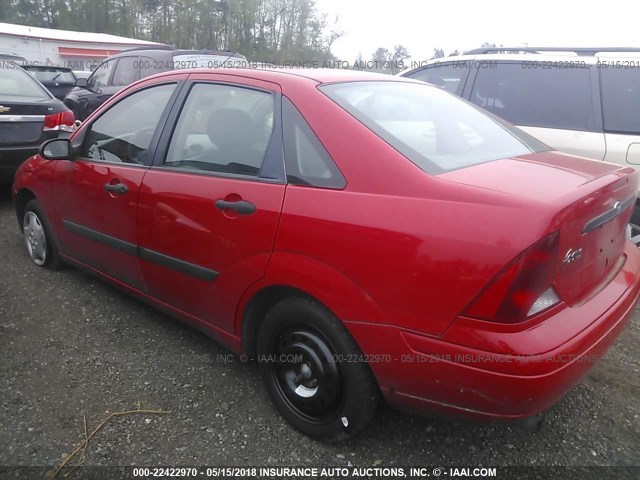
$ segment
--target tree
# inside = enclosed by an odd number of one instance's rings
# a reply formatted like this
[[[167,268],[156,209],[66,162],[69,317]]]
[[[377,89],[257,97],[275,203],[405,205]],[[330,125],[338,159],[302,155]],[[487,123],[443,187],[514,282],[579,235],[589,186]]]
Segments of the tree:
[[[27,0],[0,0],[0,21],[42,27],[108,33],[150,40],[185,49],[229,49],[237,50],[252,60],[267,61],[298,60],[322,61],[334,59],[331,50],[332,43],[342,35],[337,25],[337,17],[331,26],[324,15],[317,13],[315,0]]]
[[[405,69],[405,62],[410,56],[407,48],[402,45],[395,45],[393,53],[391,56],[391,73],[394,74]]]
[[[381,47],[376,50],[372,56],[372,60],[381,64],[389,61],[390,55],[389,51],[385,48]]]
[[[436,59],[445,57],[445,54],[443,50],[441,49],[434,48],[434,54],[432,58],[432,59]]]

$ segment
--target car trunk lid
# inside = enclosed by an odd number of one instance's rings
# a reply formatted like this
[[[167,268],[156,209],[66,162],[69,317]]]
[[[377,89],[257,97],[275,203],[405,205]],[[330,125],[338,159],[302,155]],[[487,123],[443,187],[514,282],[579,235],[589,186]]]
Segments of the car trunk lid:
[[[0,96],[0,145],[18,145],[38,142],[41,138],[43,127],[44,117],[53,111],[50,99],[35,99],[32,97],[14,97]]]
[[[631,166],[625,168],[612,164],[587,160],[554,152],[544,152],[521,157],[498,160],[442,174],[438,178],[496,191],[519,200],[535,202],[548,216],[551,230],[560,230],[559,249],[553,285],[561,299],[570,306],[585,301],[606,285],[624,262],[623,252],[626,239],[626,226],[634,209],[639,176]]]
[[[586,300],[607,284],[624,263],[624,248],[626,240],[626,227],[630,219],[636,201],[636,183],[629,178],[637,175],[633,169],[629,168],[626,176],[619,178],[612,178],[611,182],[587,195],[563,210],[559,217],[560,227],[559,254],[556,267],[555,288],[562,299],[570,305],[578,304]]]

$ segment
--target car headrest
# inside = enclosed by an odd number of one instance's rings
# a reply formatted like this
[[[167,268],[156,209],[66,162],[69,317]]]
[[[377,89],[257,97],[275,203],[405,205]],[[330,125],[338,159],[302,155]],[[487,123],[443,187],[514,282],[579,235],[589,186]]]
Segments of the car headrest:
[[[240,110],[234,109],[221,109],[212,112],[207,120],[207,131],[210,141],[219,148],[224,149],[229,147],[246,145],[251,146],[256,143],[259,138],[259,133],[248,114]]]

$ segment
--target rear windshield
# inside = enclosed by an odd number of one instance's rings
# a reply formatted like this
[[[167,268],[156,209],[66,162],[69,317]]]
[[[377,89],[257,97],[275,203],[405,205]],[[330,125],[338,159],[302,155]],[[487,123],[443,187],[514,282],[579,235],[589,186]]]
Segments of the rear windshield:
[[[5,96],[17,96],[43,98],[50,98],[49,94],[21,68],[14,66],[0,66],[0,95]]]
[[[397,82],[352,82],[325,85],[320,87],[323,92],[362,123],[427,173],[434,175],[469,166],[503,158],[519,156],[551,149],[523,132],[461,99],[437,88],[424,84]]]
[[[60,70],[53,68],[48,68],[46,69],[27,69],[27,72],[39,81],[43,83],[62,83],[75,84],[75,78],[71,71],[64,70]]]

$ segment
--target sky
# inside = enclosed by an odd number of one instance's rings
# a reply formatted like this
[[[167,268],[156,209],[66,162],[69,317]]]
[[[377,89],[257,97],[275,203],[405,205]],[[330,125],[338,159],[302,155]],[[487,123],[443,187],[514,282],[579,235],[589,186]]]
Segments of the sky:
[[[337,18],[336,29],[344,32],[343,36],[335,42],[332,51],[339,59],[353,62],[360,52],[367,61],[379,46],[392,50],[395,45],[401,44],[407,48],[413,60],[422,61],[432,57],[434,48],[441,48],[447,54],[456,49],[463,51],[479,47],[484,41],[506,46],[612,46],[629,46],[640,47],[640,3],[636,0],[579,1],[571,0],[537,0],[533,2],[512,2],[493,0],[445,0],[441,1],[415,0],[315,0],[318,12],[326,13],[328,22],[333,25]]]

